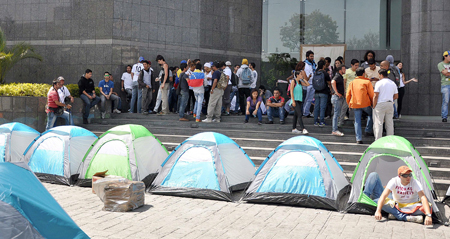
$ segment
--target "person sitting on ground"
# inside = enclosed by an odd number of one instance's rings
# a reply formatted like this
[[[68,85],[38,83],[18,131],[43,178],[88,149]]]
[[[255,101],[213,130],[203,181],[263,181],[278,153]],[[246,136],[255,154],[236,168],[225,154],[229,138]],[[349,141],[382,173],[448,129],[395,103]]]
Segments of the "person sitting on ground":
[[[114,108],[113,112],[119,114],[121,113],[117,108],[119,104],[119,97],[113,93],[114,86],[114,82],[110,81],[110,73],[105,71],[104,76],[104,80],[100,81],[99,84],[100,95],[101,105],[100,104],[101,118],[103,119],[105,118],[106,112],[105,105],[107,100],[114,101]]]
[[[279,117],[280,119],[280,124],[285,124],[284,117],[284,108],[285,100],[281,95],[279,88],[275,88],[274,91],[274,96],[270,97],[265,104],[269,107],[267,115],[268,115],[268,120],[265,124],[273,124],[273,117]]]
[[[265,115],[267,114],[268,106],[264,105],[265,103],[263,102],[267,102],[268,99],[273,96],[273,95],[270,90],[266,89],[264,85],[260,85],[259,88],[259,96],[261,96],[263,101],[262,102],[263,107],[262,111],[263,115]]]
[[[432,225],[432,218],[431,211],[428,200],[423,191],[422,186],[418,181],[414,179],[412,170],[406,166],[402,166],[398,168],[398,175],[390,180],[384,189],[379,176],[376,172],[370,173],[366,181],[363,193],[377,203],[377,208],[375,214],[375,220],[382,220],[382,211],[389,213],[389,219],[393,219],[396,218],[397,220],[421,223],[423,222],[423,215],[425,215],[425,225]],[[393,199],[387,197],[392,193]]]
[[[255,89],[253,89],[250,96],[247,98],[246,113],[245,119],[245,123],[248,123],[250,116],[251,115],[253,115],[253,117],[258,117],[258,125],[261,125],[262,123],[262,112],[260,107],[262,100],[261,96],[258,96],[258,91]]]

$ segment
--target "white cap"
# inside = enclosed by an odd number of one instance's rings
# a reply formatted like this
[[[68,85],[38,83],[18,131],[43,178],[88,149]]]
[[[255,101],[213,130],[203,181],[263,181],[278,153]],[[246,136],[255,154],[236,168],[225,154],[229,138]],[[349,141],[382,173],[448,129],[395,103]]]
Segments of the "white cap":
[[[230,61],[228,61],[224,64],[227,66],[231,66],[232,65]]]
[[[205,63],[204,66],[205,67],[211,68],[211,64],[209,63]]]

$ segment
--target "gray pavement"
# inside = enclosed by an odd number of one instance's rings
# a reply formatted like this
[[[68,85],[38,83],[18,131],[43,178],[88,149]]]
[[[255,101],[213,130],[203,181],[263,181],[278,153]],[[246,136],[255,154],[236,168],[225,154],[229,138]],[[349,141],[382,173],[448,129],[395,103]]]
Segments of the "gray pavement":
[[[97,195],[93,194],[90,188],[74,187],[44,183],[44,185],[59,203],[79,226],[91,237],[96,239],[105,238],[217,238],[256,238],[260,239],[271,238],[340,238],[362,238],[366,239],[379,238],[428,238],[433,239],[450,238],[450,228],[442,225],[436,225],[429,227],[414,223],[409,223],[392,220],[375,221],[374,217],[369,215],[345,214],[330,211],[297,207],[256,204],[240,202],[234,203],[210,200],[154,195],[146,194],[144,206],[132,212],[122,213],[102,211],[103,204]]]

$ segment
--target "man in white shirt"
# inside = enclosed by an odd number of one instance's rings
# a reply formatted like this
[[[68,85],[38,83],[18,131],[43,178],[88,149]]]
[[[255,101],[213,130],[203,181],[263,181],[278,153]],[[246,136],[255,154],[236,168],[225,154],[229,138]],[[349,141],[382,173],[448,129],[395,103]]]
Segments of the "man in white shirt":
[[[252,82],[250,88],[252,92],[253,90],[254,89],[255,89],[257,84],[258,74],[255,68],[256,68],[256,66],[254,62],[251,62],[249,66],[252,72]]]
[[[138,83],[138,78],[140,73],[144,68],[142,63],[144,60],[143,56],[139,57],[139,62],[133,65],[131,73],[132,81],[133,79],[132,86],[132,97],[130,107],[130,113],[134,113],[134,108],[136,101],[136,95],[137,97],[137,112],[141,114],[141,111],[142,91],[139,90]]]
[[[130,65],[129,64],[126,68],[126,72],[123,73],[121,79],[121,88],[122,92],[126,92],[127,100],[128,103],[130,101],[132,97],[132,93],[133,81],[131,74],[132,66]]]
[[[382,137],[383,129],[383,121],[385,122],[386,132],[386,136],[394,134],[394,127],[393,120],[394,110],[393,106],[394,100],[398,98],[398,90],[396,85],[393,81],[388,78],[388,71],[382,68],[379,72],[379,76],[380,80],[376,83],[374,91],[373,107],[374,109],[374,135],[376,140]]]
[[[231,97],[232,84],[231,79],[232,75],[232,71],[230,68],[231,64],[232,65],[230,61],[228,61],[225,63],[226,67],[223,72],[224,72],[227,77],[228,81],[228,85],[224,90],[224,92],[222,102],[222,106],[225,110],[225,111],[224,115],[229,116],[230,114],[231,100],[230,95]]]
[[[315,53],[310,50],[306,52],[305,67],[304,71],[305,71],[307,79],[310,84],[309,86],[305,87],[303,85],[303,103],[304,101],[303,110],[303,115],[311,118],[311,114],[310,110],[313,99],[314,99],[315,91],[313,87],[312,80],[314,76],[314,72],[316,71],[317,66],[314,60],[314,54]]]
[[[57,90],[59,97],[59,102],[63,103],[67,103],[69,102],[65,102],[65,98],[68,97],[70,98],[70,103],[74,103],[74,99],[71,95],[67,87],[64,86],[65,80],[62,76],[59,76],[56,80],[60,82],[60,86],[62,86]],[[73,118],[70,111],[69,110],[69,114],[63,114],[59,116],[55,116],[58,118],[63,118],[65,121],[67,126],[68,125],[74,125],[73,122]],[[57,121],[55,120],[53,127],[56,127],[57,125]],[[53,89],[53,87],[51,87],[48,93],[50,93]]]
[[[370,173],[366,180],[363,193],[377,203],[377,208],[375,214],[375,220],[382,220],[382,211],[389,213],[389,219],[393,219],[396,218],[397,220],[421,223],[423,222],[423,217],[425,214],[425,225],[432,225],[432,216],[428,200],[423,191],[422,186],[418,181],[414,179],[412,170],[406,166],[400,166],[398,169],[398,175],[390,180],[384,189],[379,175],[375,172]],[[388,198],[391,193],[392,193],[392,198]]]

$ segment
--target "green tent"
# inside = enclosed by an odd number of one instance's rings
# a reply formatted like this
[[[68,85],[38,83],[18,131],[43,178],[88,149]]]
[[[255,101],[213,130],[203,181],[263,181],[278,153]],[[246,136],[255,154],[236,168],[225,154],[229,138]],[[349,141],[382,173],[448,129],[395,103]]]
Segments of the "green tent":
[[[78,171],[79,175],[77,185],[84,186],[89,186],[91,183],[91,178],[95,173],[107,170],[109,175],[121,176],[130,180],[139,181],[143,181],[149,186],[155,177],[160,166],[168,155],[168,151],[156,137],[144,127],[140,125],[127,124],[115,127],[107,131],[96,140],[85,155]]]
[[[363,193],[365,181],[370,173],[377,172],[384,186],[388,183],[389,180],[397,175],[397,170],[400,166],[407,165],[413,172],[413,178],[421,183],[425,195],[432,205],[434,218],[443,223],[447,220],[442,209],[443,205],[437,202],[437,198],[429,171],[425,161],[420,154],[409,141],[402,137],[398,136],[387,136],[379,139],[370,145],[360,159],[351,179],[352,187],[348,203],[347,212],[371,214],[375,213],[377,204],[370,198]]]

